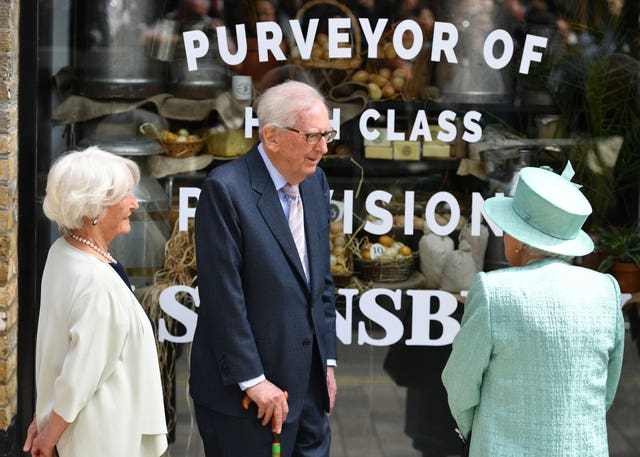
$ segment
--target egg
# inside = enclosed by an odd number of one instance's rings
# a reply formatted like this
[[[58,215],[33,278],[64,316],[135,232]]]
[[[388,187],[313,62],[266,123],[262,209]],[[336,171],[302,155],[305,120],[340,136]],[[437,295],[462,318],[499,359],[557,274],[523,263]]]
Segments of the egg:
[[[406,79],[407,75],[407,70],[403,68],[397,68],[393,70],[392,75],[394,77],[398,77]]]
[[[328,35],[325,33],[318,33],[316,37],[316,42],[322,44],[328,43],[329,39]]]
[[[335,221],[330,224],[330,233],[337,234],[343,233],[344,231],[344,225],[342,221]]]
[[[337,236],[336,234],[334,241],[333,240],[334,246],[338,246],[342,247],[346,246],[347,240],[346,235],[342,234],[338,234]]]
[[[370,98],[374,100],[379,100],[382,96],[382,89],[376,84],[372,82],[367,84],[367,88],[369,97]]]
[[[388,80],[382,76],[378,74],[374,74],[369,77],[370,82],[375,84],[381,88],[387,85],[388,84]]]
[[[390,79],[392,75],[392,71],[390,68],[384,67],[378,71],[378,73],[379,75],[388,80]]]
[[[384,251],[383,256],[386,257],[393,258],[398,256],[399,250],[397,247],[392,247],[389,247]]]
[[[398,56],[394,48],[392,43],[387,43],[384,47],[384,55],[385,59],[387,59],[391,60],[397,58]]]
[[[391,84],[387,84],[382,87],[382,98],[390,98],[396,95],[396,91],[392,85]]]
[[[405,79],[401,77],[397,76],[393,76],[391,79],[391,84],[394,88],[397,91],[401,91],[404,87],[405,83]]]
[[[352,77],[352,81],[360,83],[365,84],[368,82],[369,78],[369,73],[365,70],[358,70]]]
[[[167,141],[174,141],[177,139],[178,135],[172,132],[167,130],[164,130],[160,132],[160,138]]]
[[[379,237],[378,242],[384,246],[386,247],[390,247],[393,245],[394,241],[392,237],[388,235],[383,235]]]

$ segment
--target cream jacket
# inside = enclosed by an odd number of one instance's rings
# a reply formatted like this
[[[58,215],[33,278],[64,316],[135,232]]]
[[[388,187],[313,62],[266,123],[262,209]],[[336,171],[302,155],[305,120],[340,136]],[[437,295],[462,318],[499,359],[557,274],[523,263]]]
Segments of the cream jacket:
[[[41,301],[36,348],[36,383],[37,393],[36,414],[39,431],[44,428],[52,410],[70,424],[61,437],[57,446],[60,457],[91,456],[158,457],[167,447],[162,389],[154,336],[150,322],[137,300],[112,267],[95,257],[73,247],[63,238],[58,238],[50,248],[42,279]]]

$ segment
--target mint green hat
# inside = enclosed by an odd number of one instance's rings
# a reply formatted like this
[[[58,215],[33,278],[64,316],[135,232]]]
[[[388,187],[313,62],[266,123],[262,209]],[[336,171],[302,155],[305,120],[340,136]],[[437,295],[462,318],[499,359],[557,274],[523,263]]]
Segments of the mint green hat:
[[[594,243],[587,233],[581,229],[588,216],[592,213],[592,207],[577,185],[570,181],[575,174],[569,162],[561,176],[548,169],[531,167],[524,168],[520,171],[514,197],[491,197],[483,203],[487,216],[504,231],[514,238],[528,245],[541,250],[562,255],[577,256],[585,255],[593,251]]]

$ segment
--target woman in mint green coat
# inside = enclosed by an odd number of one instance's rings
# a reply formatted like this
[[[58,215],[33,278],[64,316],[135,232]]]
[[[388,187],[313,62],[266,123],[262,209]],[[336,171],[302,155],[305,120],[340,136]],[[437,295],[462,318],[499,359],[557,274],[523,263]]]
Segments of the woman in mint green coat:
[[[592,252],[594,243],[581,228],[591,212],[591,206],[576,186],[570,183],[573,173],[569,166],[561,176],[542,168],[526,168],[521,171],[514,197],[493,197],[484,202],[486,213],[504,232],[505,256],[512,267],[476,275],[467,296],[461,328],[453,343],[453,349],[442,376],[451,410],[463,440],[470,440],[469,456],[474,457],[608,457],[606,413],[614,398],[622,365],[624,326],[618,283],[611,276],[573,265],[572,258]]]

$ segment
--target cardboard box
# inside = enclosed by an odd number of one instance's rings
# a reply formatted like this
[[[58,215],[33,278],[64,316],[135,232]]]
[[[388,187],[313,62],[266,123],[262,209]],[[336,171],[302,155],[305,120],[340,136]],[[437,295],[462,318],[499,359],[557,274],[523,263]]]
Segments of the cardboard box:
[[[430,125],[429,129],[431,134],[432,140],[430,141],[424,141],[422,151],[422,158],[446,158],[451,157],[452,153],[452,148],[450,144],[436,139],[439,132],[439,127],[436,125]]]
[[[365,146],[364,150],[364,154],[366,159],[376,159],[393,160],[393,150],[391,146]]]
[[[449,144],[441,142],[436,140],[436,141],[427,141],[423,142],[422,155],[423,158],[447,158],[451,157],[451,147]]]
[[[393,144],[393,156],[394,160],[420,160],[421,154],[421,142],[417,141],[394,141]]]

